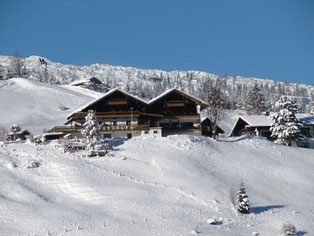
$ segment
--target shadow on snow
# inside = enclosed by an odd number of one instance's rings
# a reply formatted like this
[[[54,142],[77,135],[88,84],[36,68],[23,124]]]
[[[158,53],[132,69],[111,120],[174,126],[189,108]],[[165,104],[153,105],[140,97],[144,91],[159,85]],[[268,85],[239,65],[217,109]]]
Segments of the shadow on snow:
[[[283,205],[271,205],[269,206],[263,206],[251,207],[251,212],[255,214],[258,214],[268,211],[272,209],[276,209],[286,207]]]

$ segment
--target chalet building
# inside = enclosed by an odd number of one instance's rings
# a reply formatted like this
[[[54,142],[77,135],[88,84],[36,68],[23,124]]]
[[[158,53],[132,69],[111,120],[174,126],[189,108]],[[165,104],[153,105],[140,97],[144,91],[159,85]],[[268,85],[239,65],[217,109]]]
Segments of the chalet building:
[[[85,105],[69,115],[64,125],[55,127],[50,130],[44,135],[46,140],[58,138],[70,133],[80,137],[80,132],[86,116],[89,110],[93,110],[97,118],[101,125],[100,132],[104,138],[119,137],[124,137],[128,138],[137,137],[166,136],[170,134],[188,134],[201,135],[200,111],[207,106],[203,102],[176,89],[172,89],[165,92],[152,100],[148,103],[119,89],[112,89],[101,97]]]
[[[231,131],[230,136],[240,136],[248,134],[256,135],[265,137],[270,140],[275,140],[270,137],[271,133],[270,128],[273,123],[273,121],[264,115],[251,115],[249,116],[240,116],[236,121]],[[303,142],[304,147],[314,148],[314,117],[302,114],[296,114],[296,117],[305,124],[300,128],[301,133],[308,139]]]

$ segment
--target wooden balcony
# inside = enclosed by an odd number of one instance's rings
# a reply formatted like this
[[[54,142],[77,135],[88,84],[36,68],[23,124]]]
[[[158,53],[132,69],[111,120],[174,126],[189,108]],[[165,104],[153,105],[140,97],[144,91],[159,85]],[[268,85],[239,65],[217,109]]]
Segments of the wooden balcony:
[[[147,130],[150,128],[149,125],[116,125],[114,126],[101,126],[99,129],[99,131],[121,131],[142,130]],[[64,126],[56,126],[49,130],[48,133],[57,132],[62,132],[66,134],[69,133],[77,133],[81,131],[84,127],[80,127]]]
[[[97,118],[124,118],[139,117],[139,112],[137,111],[133,111],[131,115],[131,111],[116,111],[114,112],[96,112],[95,114]],[[88,113],[89,112],[76,112],[78,113],[74,113],[71,117],[71,119],[75,120],[78,119],[85,119],[85,118]]]
[[[185,114],[175,114],[173,115],[165,115],[164,118],[175,118],[179,119],[186,118],[196,118],[200,119],[200,115],[198,114],[187,114],[189,115]]]
[[[199,132],[201,131],[200,128],[163,128],[162,130],[165,132],[171,132],[175,133],[186,132]]]
[[[115,131],[132,130],[148,130],[150,128],[149,125],[117,125],[115,126],[102,126],[100,130],[103,131]]]

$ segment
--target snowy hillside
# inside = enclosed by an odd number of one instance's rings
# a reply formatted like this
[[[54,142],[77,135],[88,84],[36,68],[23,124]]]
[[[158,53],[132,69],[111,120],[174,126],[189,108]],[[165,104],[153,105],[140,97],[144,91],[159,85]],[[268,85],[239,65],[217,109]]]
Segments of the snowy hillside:
[[[301,108],[308,112],[310,108],[309,104],[314,100],[314,86],[308,85],[279,82],[267,79],[247,78],[236,76],[226,76],[220,77],[206,72],[196,71],[172,71],[168,72],[154,69],[146,70],[134,68],[101,64],[95,64],[88,66],[66,65],[54,62],[44,59],[47,64],[40,63],[40,57],[36,56],[32,56],[25,59],[25,64],[29,78],[51,84],[69,84],[73,81],[95,77],[104,82],[106,86],[110,88],[119,87],[134,95],[149,99],[158,95],[167,89],[172,88],[177,88],[194,96],[198,97],[200,89],[203,83],[209,80],[216,81],[218,80],[217,84],[223,88],[228,95],[231,102],[240,104],[244,102],[248,89],[256,83],[260,85],[264,94],[267,98],[269,104],[273,104],[278,98],[278,94],[284,92],[297,98]],[[0,65],[6,71],[10,69],[10,57],[6,56],[0,56]]]
[[[0,79],[0,112],[1,116],[0,123],[0,127],[9,128],[11,124],[17,124],[35,134],[42,134],[44,128],[49,129],[54,126],[63,124],[66,120],[67,115],[81,106],[99,96],[101,94],[89,90],[77,87],[49,85],[33,81],[28,79],[17,78],[13,78],[8,80],[2,81]],[[58,106],[63,105],[69,109],[61,110]]]
[[[207,138],[182,135],[163,138],[135,139],[117,143],[112,152],[114,156],[102,158],[83,158],[77,154],[62,154],[54,148],[54,143],[36,146],[24,143],[11,143],[0,147],[0,213],[1,219],[0,223],[1,235],[199,235],[239,236],[250,235],[254,232],[269,236],[278,235],[283,224],[289,222],[295,225],[300,235],[314,235],[314,171],[314,150],[281,146],[259,138],[244,138],[213,141]],[[242,180],[245,184],[253,213],[246,215],[239,215],[234,209],[232,201]],[[26,164],[31,160],[39,162],[39,168],[27,169]],[[211,218],[217,219],[218,225],[210,225],[207,221]]]

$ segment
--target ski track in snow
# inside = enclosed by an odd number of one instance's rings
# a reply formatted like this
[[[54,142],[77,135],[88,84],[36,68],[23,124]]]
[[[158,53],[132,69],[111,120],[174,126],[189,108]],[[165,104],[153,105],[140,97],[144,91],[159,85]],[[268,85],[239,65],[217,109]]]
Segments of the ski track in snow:
[[[81,181],[78,181],[79,174],[77,169],[73,167],[71,168],[54,164],[49,165],[51,169],[50,171],[51,177],[44,177],[41,181],[42,184],[53,184],[56,191],[63,192],[68,198],[72,198],[79,201],[82,201],[89,204],[95,205],[102,204],[105,200],[106,197],[104,192],[100,191],[88,186],[81,184]]]

